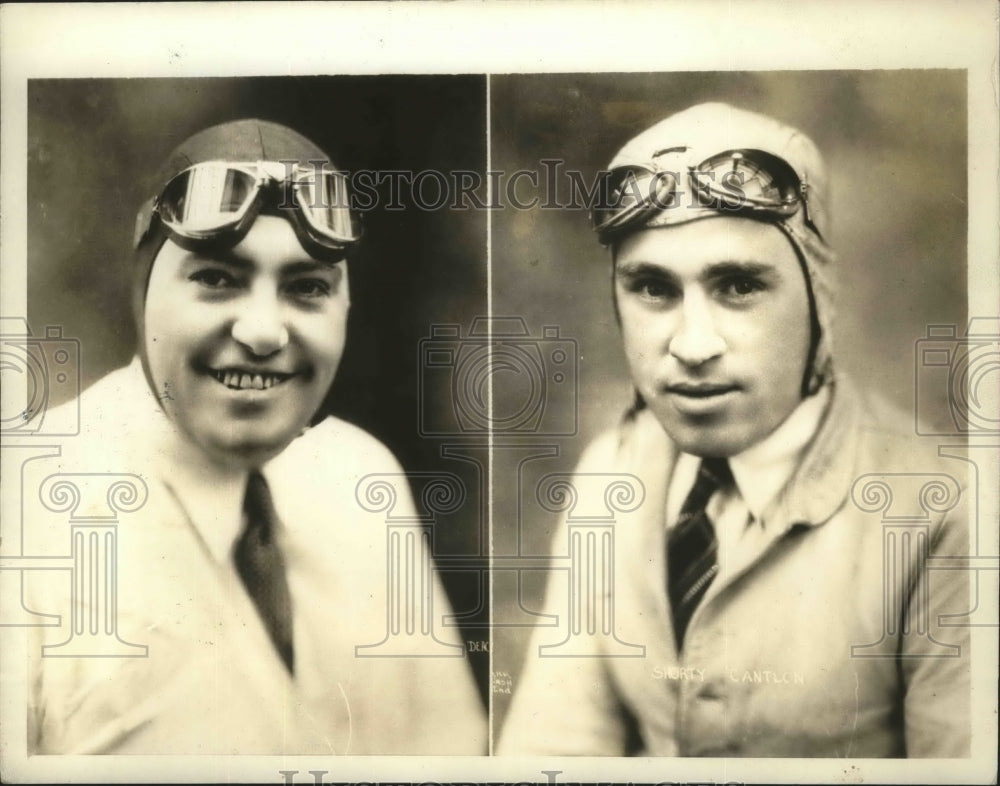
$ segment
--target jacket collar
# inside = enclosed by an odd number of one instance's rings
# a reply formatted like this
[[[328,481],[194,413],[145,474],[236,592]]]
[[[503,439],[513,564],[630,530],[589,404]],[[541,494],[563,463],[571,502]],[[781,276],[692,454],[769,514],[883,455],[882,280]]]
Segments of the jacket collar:
[[[855,474],[858,409],[853,388],[846,379],[839,378],[836,382],[829,382],[829,400],[812,440],[808,442],[787,481],[767,508],[762,518],[768,528],[775,527],[779,533],[796,524],[815,526],[825,523],[844,504]],[[621,457],[628,463],[630,470],[641,477],[647,488],[646,505],[663,512],[666,492],[666,480],[673,474],[679,454],[676,445],[670,440],[650,410],[646,409],[630,417],[624,425],[619,449]]]
[[[856,393],[849,381],[842,376],[830,384],[831,400],[817,433],[788,482],[772,505],[767,515],[768,525],[777,526],[781,532],[796,524],[817,526],[825,523],[844,505],[856,474],[859,412]]]

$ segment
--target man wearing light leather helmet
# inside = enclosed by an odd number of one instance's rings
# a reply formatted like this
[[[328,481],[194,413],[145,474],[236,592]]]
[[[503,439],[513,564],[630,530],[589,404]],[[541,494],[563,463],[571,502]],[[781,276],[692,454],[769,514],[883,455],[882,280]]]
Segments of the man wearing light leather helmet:
[[[180,144],[154,178],[154,195],[138,214],[133,265],[133,301],[139,346],[132,364],[101,379],[80,398],[82,433],[63,446],[62,471],[125,472],[141,476],[150,498],[122,530],[117,561],[118,638],[147,648],[145,656],[96,658],[36,657],[29,711],[29,743],[38,753],[307,754],[473,754],[485,751],[485,722],[470,670],[462,658],[418,657],[407,659],[356,656],[356,646],[374,644],[386,637],[385,523],[365,516],[354,496],[357,483],[368,474],[398,475],[398,513],[413,509],[401,468],[389,451],[369,434],[321,411],[344,349],[349,304],[347,257],[360,239],[344,177],[320,148],[290,128],[259,120],[240,120],[206,129]],[[41,582],[34,588],[38,608],[66,611],[68,587]],[[439,618],[450,609],[436,578],[416,607]],[[48,630],[34,651],[67,639],[65,627]],[[457,646],[457,638],[445,629],[435,634]]]
[[[577,635],[575,657],[547,657],[539,648],[559,642],[559,635],[540,626],[534,634],[499,743],[503,754],[844,757],[958,757],[970,755],[968,630],[942,620],[968,611],[968,582],[963,571],[941,571],[930,581],[925,559],[969,554],[964,492],[948,510],[930,513],[930,554],[908,551],[900,573],[885,571],[880,520],[851,501],[852,485],[868,472],[898,476],[954,471],[888,412],[857,391],[836,364],[832,329],[835,262],[829,225],[827,172],[817,148],[803,133],[762,115],[712,102],[674,114],[627,142],[609,166],[608,192],[593,213],[594,229],[612,254],[613,298],[637,400],[618,427],[591,443],[578,466],[575,484],[622,472],[640,479],[645,495],[641,507],[616,519],[613,564],[600,567],[597,595],[614,613],[614,636]],[[560,618],[567,607],[565,578],[553,576],[544,610]],[[565,520],[553,543],[566,543]]]

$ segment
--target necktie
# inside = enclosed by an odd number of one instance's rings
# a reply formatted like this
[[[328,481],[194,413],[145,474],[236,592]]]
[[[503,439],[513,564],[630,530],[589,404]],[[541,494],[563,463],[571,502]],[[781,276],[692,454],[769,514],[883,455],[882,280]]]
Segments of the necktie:
[[[244,528],[235,545],[234,560],[239,575],[263,621],[273,643],[289,671],[293,674],[292,616],[290,595],[285,572],[284,560],[275,536],[278,519],[266,481],[259,471],[253,471],[249,475],[243,509],[244,517]]]
[[[683,505],[676,524],[669,533],[667,547],[668,593],[670,599],[676,642],[680,650],[685,632],[692,615],[718,571],[717,557],[718,545],[714,528],[706,513],[706,507],[714,492],[733,481],[726,459],[704,458],[700,466],[695,482]]]

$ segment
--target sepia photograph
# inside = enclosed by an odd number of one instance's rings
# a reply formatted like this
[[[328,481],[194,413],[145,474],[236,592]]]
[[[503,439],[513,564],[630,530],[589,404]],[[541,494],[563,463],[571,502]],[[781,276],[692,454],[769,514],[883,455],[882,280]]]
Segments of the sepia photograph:
[[[433,544],[408,488],[406,466],[428,476],[440,463],[433,442],[414,433],[415,410],[398,403],[418,396],[419,360],[414,348],[435,322],[466,322],[485,309],[485,223],[483,214],[422,211],[402,185],[379,194],[387,173],[482,171],[485,157],[483,76],[333,78],[42,80],[28,84],[28,327],[24,359],[59,369],[63,383],[32,391],[20,427],[55,456],[18,454],[23,487],[41,489],[22,496],[22,553],[56,559],[73,537],[73,570],[37,570],[9,575],[25,615],[38,613],[28,721],[29,751],[41,754],[486,754],[485,663],[474,674],[459,624],[424,633],[424,617],[442,619],[484,605],[475,582],[452,585],[453,602],[433,572],[409,605],[391,596],[395,557],[420,567],[425,552],[478,554],[479,524],[462,509],[440,525]]]
[[[459,3],[4,5],[0,8],[0,373],[0,776],[5,782],[536,783],[995,783],[1000,572],[1000,195],[1000,118],[994,97],[998,23],[993,4],[806,3],[574,2]]]
[[[970,657],[968,639],[968,575],[956,570],[920,576],[925,562],[956,560],[969,553],[966,464],[936,456],[937,436],[970,425],[952,420],[945,385],[913,407],[913,381],[938,371],[913,362],[930,325],[950,326],[959,343],[967,327],[966,207],[952,195],[966,192],[966,79],[959,71],[515,75],[492,78],[494,166],[509,172],[548,160],[565,209],[512,211],[494,220],[495,309],[555,321],[579,346],[579,433],[522,471],[517,542],[525,553],[551,556],[543,605],[536,573],[525,569],[520,593],[496,598],[495,662],[506,664],[514,686],[510,708],[493,705],[499,754],[963,758],[970,753]],[[501,627],[506,608],[540,614],[526,645],[523,629]],[[598,205],[587,214],[571,204],[589,189]],[[513,284],[534,269],[543,286],[530,290]],[[533,252],[527,257],[513,239],[529,237]],[[915,518],[882,528],[903,512]]]

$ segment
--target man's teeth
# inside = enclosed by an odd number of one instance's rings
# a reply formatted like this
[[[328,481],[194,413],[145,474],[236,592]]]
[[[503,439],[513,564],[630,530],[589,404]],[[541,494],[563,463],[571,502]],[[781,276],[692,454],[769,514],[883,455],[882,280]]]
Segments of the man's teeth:
[[[261,374],[250,374],[237,371],[217,371],[213,373],[217,380],[228,387],[234,389],[252,389],[261,390],[268,389],[286,380],[289,375]]]

